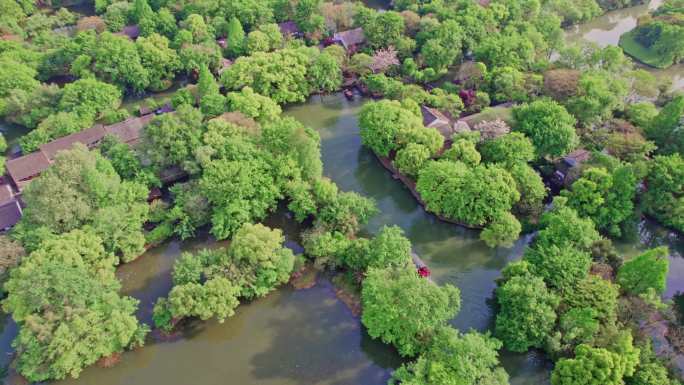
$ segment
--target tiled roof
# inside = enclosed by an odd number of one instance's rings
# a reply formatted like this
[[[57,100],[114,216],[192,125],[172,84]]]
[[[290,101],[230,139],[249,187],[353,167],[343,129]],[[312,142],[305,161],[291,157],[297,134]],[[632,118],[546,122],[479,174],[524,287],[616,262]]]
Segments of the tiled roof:
[[[423,125],[428,127],[435,123],[449,123],[449,119],[443,114],[439,110],[425,106],[421,106],[421,111],[423,119]]]
[[[16,200],[12,200],[6,203],[0,204],[0,231],[11,228],[21,219],[22,215],[22,210],[18,201]]]
[[[96,146],[103,138],[106,134],[105,130],[103,125],[98,124],[92,127],[51,141],[40,146],[40,149],[51,162],[54,159],[59,151],[68,150],[72,148],[75,143],[81,143],[85,145],[89,148]]]
[[[14,195],[10,184],[4,181],[0,184],[0,205],[1,205],[10,200],[13,199],[13,195]]]
[[[13,159],[6,161],[6,168],[8,173],[14,182],[19,186],[19,182],[23,180],[28,179],[41,173],[49,167],[50,163],[45,154],[41,151],[37,151],[18,158]]]
[[[150,114],[140,117],[127,119],[127,120],[104,127],[106,133],[117,137],[124,143],[134,143],[138,141],[141,135],[143,127],[156,115]]]
[[[294,35],[300,32],[298,27],[296,23],[293,21],[287,21],[278,24],[279,28],[283,36],[291,35]]]
[[[344,48],[349,49],[350,47],[364,43],[366,39],[362,28],[355,28],[357,29],[346,30],[348,31],[339,32],[334,34],[333,39],[334,40],[342,44]]]

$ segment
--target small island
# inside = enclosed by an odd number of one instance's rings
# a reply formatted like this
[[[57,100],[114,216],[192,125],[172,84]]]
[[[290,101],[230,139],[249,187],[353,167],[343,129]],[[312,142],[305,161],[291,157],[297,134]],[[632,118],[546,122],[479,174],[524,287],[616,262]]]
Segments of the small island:
[[[684,60],[684,1],[678,0],[668,0],[649,14],[639,19],[637,27],[621,36],[619,44],[623,49],[625,53],[642,63],[656,68],[665,69]]]

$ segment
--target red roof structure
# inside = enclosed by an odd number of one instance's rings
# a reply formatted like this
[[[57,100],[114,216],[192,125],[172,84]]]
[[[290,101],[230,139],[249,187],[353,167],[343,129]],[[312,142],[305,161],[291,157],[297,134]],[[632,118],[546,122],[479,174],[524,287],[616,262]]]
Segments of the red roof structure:
[[[40,150],[44,153],[48,160],[52,162],[56,156],[58,152],[71,149],[75,143],[81,143],[90,149],[96,147],[104,137],[106,134],[104,126],[100,124],[98,124],[92,127],[51,141],[40,146]]]
[[[37,176],[48,168],[50,164],[50,162],[46,155],[41,150],[24,156],[9,160],[5,164],[8,175],[19,190],[20,192],[31,179]]]

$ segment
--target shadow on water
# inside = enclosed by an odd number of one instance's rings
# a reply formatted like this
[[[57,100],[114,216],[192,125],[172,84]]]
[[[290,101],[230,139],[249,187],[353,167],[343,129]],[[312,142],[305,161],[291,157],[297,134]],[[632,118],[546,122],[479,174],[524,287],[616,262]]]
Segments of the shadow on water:
[[[319,279],[316,290],[305,290],[289,293],[278,301],[278,307],[289,316],[273,318],[266,328],[276,334],[269,349],[254,356],[251,362],[255,379],[260,380],[289,378],[307,384],[319,384],[326,383],[338,385],[349,384],[378,384],[385,383],[389,377],[389,372],[401,363],[389,347],[372,339],[363,331],[358,319],[352,317],[348,308],[335,299],[333,290],[329,280]]]

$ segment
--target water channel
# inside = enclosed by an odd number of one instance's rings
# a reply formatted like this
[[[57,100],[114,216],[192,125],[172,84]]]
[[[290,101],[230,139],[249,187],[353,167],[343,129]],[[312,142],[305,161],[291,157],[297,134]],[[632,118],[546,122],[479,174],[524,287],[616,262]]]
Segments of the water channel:
[[[647,4],[611,11],[588,22],[576,25],[569,28],[565,36],[569,42],[577,42],[582,40],[592,42],[604,47],[608,45],[618,45],[620,36],[636,27],[638,18],[645,15],[651,10],[656,8],[662,4],[664,0],[652,0]],[[684,90],[684,62],[665,69],[657,69],[643,65],[637,65],[654,74],[659,80],[663,81],[667,80],[672,82],[672,89],[677,90]]]
[[[221,324],[213,321],[193,323],[172,340],[160,341],[152,338],[144,348],[125,353],[117,366],[107,369],[94,366],[85,370],[78,380],[59,381],[59,385],[134,385],[145,384],[186,385],[243,384],[288,385],[292,384],[349,385],[384,385],[392,370],[402,363],[393,349],[368,337],[360,323],[343,304],[336,299],[330,282],[324,277],[319,277],[318,284],[310,289],[296,291],[287,286],[262,299],[239,306],[235,315]],[[454,284],[460,288],[463,302],[462,310],[452,323],[461,330],[490,328],[493,320],[491,297],[500,270],[511,260],[520,257],[529,238],[524,237],[511,249],[488,249],[478,238],[477,232],[443,223],[425,212],[405,189],[386,172],[369,151],[361,146],[358,130],[357,113],[364,100],[349,101],[338,94],[312,97],[308,103],[287,107],[285,112],[320,132],[325,175],[337,183],[342,190],[350,190],[375,199],[380,211],[363,231],[373,233],[384,224],[395,224],[403,228],[415,249],[430,267],[436,282]],[[123,284],[123,292],[141,300],[138,316],[143,322],[151,323],[151,308],[157,297],[166,295],[171,286],[170,272],[173,262],[182,252],[226,245],[205,234],[190,242],[172,241],[149,251],[137,260],[120,268],[117,273]],[[684,290],[684,239],[648,221],[643,221],[630,239],[618,243],[619,250],[627,255],[634,255],[648,247],[665,244],[671,247],[671,265],[666,298]],[[578,36],[605,44],[615,44],[620,34],[617,29],[631,30],[625,21],[647,11],[647,5],[613,12],[568,33],[570,40]],[[521,355],[505,353],[501,357],[514,385],[548,384],[549,363],[537,352]],[[270,217],[266,224],[284,229],[289,245],[298,242],[299,228],[282,212]],[[6,317],[0,336],[0,364],[6,364],[12,351],[9,344],[16,334],[16,325]],[[18,384],[17,379],[10,377],[5,383]]]

